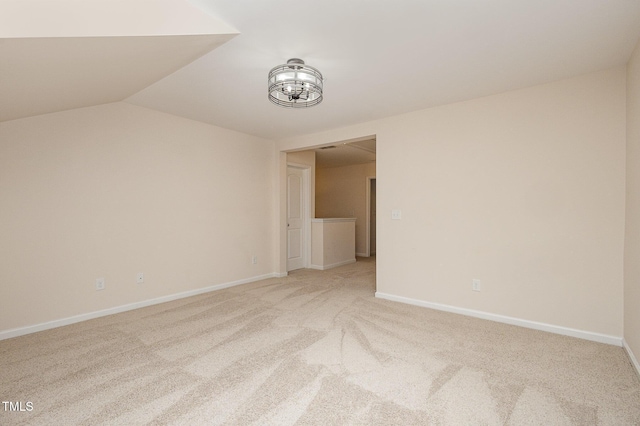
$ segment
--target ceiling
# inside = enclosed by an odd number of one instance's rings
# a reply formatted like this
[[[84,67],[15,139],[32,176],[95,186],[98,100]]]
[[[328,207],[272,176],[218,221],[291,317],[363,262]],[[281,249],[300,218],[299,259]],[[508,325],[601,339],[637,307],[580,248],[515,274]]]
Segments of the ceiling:
[[[181,35],[177,36],[147,36],[48,38],[15,38],[0,41],[0,72],[3,77],[0,81],[0,97],[6,102],[0,102],[0,121],[4,121],[36,115],[101,104],[123,100],[180,68],[232,37],[225,35]]]
[[[316,162],[316,168],[328,168],[337,167],[360,164],[371,163],[376,161],[376,142],[374,138],[370,140],[366,140],[348,143],[339,143],[314,149]]]
[[[175,13],[118,14],[165,22],[175,20],[181,31],[167,32],[164,26],[147,35],[170,35],[149,48],[129,30],[109,33],[109,24],[120,23],[118,19],[102,21],[102,35],[130,35],[109,45],[82,46],[91,40],[75,40],[79,48],[72,48],[73,36],[87,37],[89,31],[61,34],[40,28],[29,43],[10,39],[21,36],[0,29],[0,98],[7,100],[6,93],[26,105],[18,115],[12,113],[19,105],[0,107],[3,120],[49,112],[39,93],[58,100],[58,110],[119,100],[269,139],[284,139],[448,103],[480,97],[624,65],[640,36],[640,0],[406,0],[394,2],[386,0],[324,0],[318,3],[307,0],[189,0],[189,19]],[[309,109],[284,109],[268,102],[266,83],[269,70],[295,56],[320,70],[326,76],[324,103]],[[42,5],[66,3],[80,9],[64,15],[86,17],[95,5],[128,7],[135,2],[149,12],[169,3],[184,4],[186,0],[2,0],[32,6],[30,23],[40,23],[52,13]],[[227,30],[189,32],[187,23],[196,15],[191,9],[226,26]],[[94,76],[96,81],[79,91],[82,102],[68,100],[79,94],[53,90],[57,87],[71,87],[81,76]],[[210,35],[207,45],[181,56],[182,48],[171,43],[196,43],[195,35]],[[32,72],[10,72],[9,61],[17,70],[32,63]],[[101,52],[108,56],[120,51],[125,54],[100,63]],[[4,12],[5,20],[20,22]],[[47,73],[49,62],[56,73]],[[65,81],[65,70],[74,77]],[[135,51],[147,54],[137,59]],[[111,64],[109,72],[99,72]]]
[[[0,6],[0,121],[9,120],[71,109],[121,101],[178,70],[236,36],[236,30],[185,1],[167,0],[31,0],[1,0]]]

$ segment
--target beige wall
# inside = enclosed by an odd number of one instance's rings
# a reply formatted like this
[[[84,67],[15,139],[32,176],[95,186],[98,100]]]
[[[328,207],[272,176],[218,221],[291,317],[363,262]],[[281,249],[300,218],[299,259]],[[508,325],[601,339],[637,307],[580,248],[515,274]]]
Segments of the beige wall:
[[[277,147],[268,141],[122,103],[106,105],[0,123],[0,331],[11,329],[208,286],[268,274],[275,268],[283,273],[283,233],[282,207],[283,169],[287,156],[277,152],[376,135],[378,155],[378,291],[390,294],[614,336],[623,336],[623,288],[626,296],[624,323],[626,339],[637,355],[639,272],[633,261],[640,250],[637,215],[638,111],[638,48],[627,70],[619,68],[476,100],[439,107],[280,142]],[[624,242],[625,139],[628,151],[626,246]],[[103,275],[107,281],[106,291],[95,291],[94,279]],[[471,278],[482,279],[483,292],[471,292]],[[402,209],[403,220],[390,221],[390,209]],[[145,284],[135,285],[135,273],[145,272]],[[623,282],[623,245],[626,249],[625,286]],[[249,264],[253,253],[259,257],[258,265]]]
[[[621,67],[553,83],[422,111],[279,142],[280,151],[312,146],[375,134],[377,141],[378,209],[377,291],[389,294],[611,336],[623,336],[623,259],[625,176],[625,68]],[[482,292],[471,291],[472,278],[482,279]],[[390,210],[402,209],[403,220],[391,221]]]
[[[624,338],[635,356],[636,360],[640,360],[640,40],[627,67],[627,158],[626,169],[627,173],[626,188],[626,221],[624,279]]]
[[[324,218],[331,217],[356,217],[356,253],[362,255],[366,253],[366,223],[367,207],[366,203],[367,177],[376,176],[376,163],[367,163],[340,167],[318,168],[316,172],[316,216]]]
[[[27,326],[209,286],[269,274],[275,270],[273,225],[275,160],[273,142],[123,103],[116,103],[0,123],[0,331]],[[106,290],[95,291],[97,277],[106,277]],[[145,283],[136,285],[135,278],[137,272],[145,272]],[[251,255],[258,255],[258,265],[251,265]]]
[[[337,219],[316,219],[312,221],[311,228],[312,239],[311,262],[310,267],[314,269],[328,269],[357,261],[354,249],[355,245],[355,221],[352,219],[339,218]]]

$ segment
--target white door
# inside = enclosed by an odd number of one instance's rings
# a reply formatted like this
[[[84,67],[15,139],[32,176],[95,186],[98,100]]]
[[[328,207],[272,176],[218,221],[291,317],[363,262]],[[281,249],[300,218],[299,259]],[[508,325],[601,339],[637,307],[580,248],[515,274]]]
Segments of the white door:
[[[303,193],[304,189],[303,180],[303,170],[295,167],[287,167],[287,270],[290,271],[302,268],[304,267],[304,200]]]

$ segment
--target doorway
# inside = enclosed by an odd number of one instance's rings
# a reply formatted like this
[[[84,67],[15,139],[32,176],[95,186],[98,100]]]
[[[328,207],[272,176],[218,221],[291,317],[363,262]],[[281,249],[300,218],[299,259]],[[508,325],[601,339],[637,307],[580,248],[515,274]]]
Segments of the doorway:
[[[376,172],[375,162],[376,158],[376,135],[370,135],[349,140],[289,151],[280,151],[279,156],[278,182],[280,195],[278,225],[279,229],[277,267],[279,276],[286,276],[288,272],[301,268],[308,268],[311,263],[311,217],[357,217],[356,236],[356,256],[370,256],[371,225],[370,196],[370,183],[366,177],[375,178]],[[351,191],[352,195],[332,204],[341,206],[342,210],[332,211],[319,210],[318,200],[326,196],[325,188],[317,189],[318,170],[324,168],[342,168],[342,174],[350,186],[344,185],[340,186],[341,194]],[[290,199],[289,189],[291,181],[299,182],[300,177],[295,178],[290,175],[291,167],[303,169],[303,187],[307,193],[303,193],[302,197],[308,197],[302,204],[307,210],[302,224],[308,228],[301,232],[294,224],[292,229],[288,211],[294,211],[297,204],[294,199]],[[373,223],[374,254],[377,250],[377,224]],[[359,166],[349,170],[346,166]],[[366,191],[367,202],[364,197]],[[294,214],[291,219],[296,219]]]

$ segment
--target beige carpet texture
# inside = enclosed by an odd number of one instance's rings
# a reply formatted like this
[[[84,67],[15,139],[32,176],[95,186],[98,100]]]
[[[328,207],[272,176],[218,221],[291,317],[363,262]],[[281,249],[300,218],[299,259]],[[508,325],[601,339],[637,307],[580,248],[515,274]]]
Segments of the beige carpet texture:
[[[283,278],[269,279],[16,338],[0,341],[0,398],[4,401],[31,402],[32,410],[15,411],[0,409],[0,425],[461,425],[640,425],[640,381],[623,348],[377,299],[375,297],[375,260],[359,258],[357,263],[326,271],[298,270]]]

